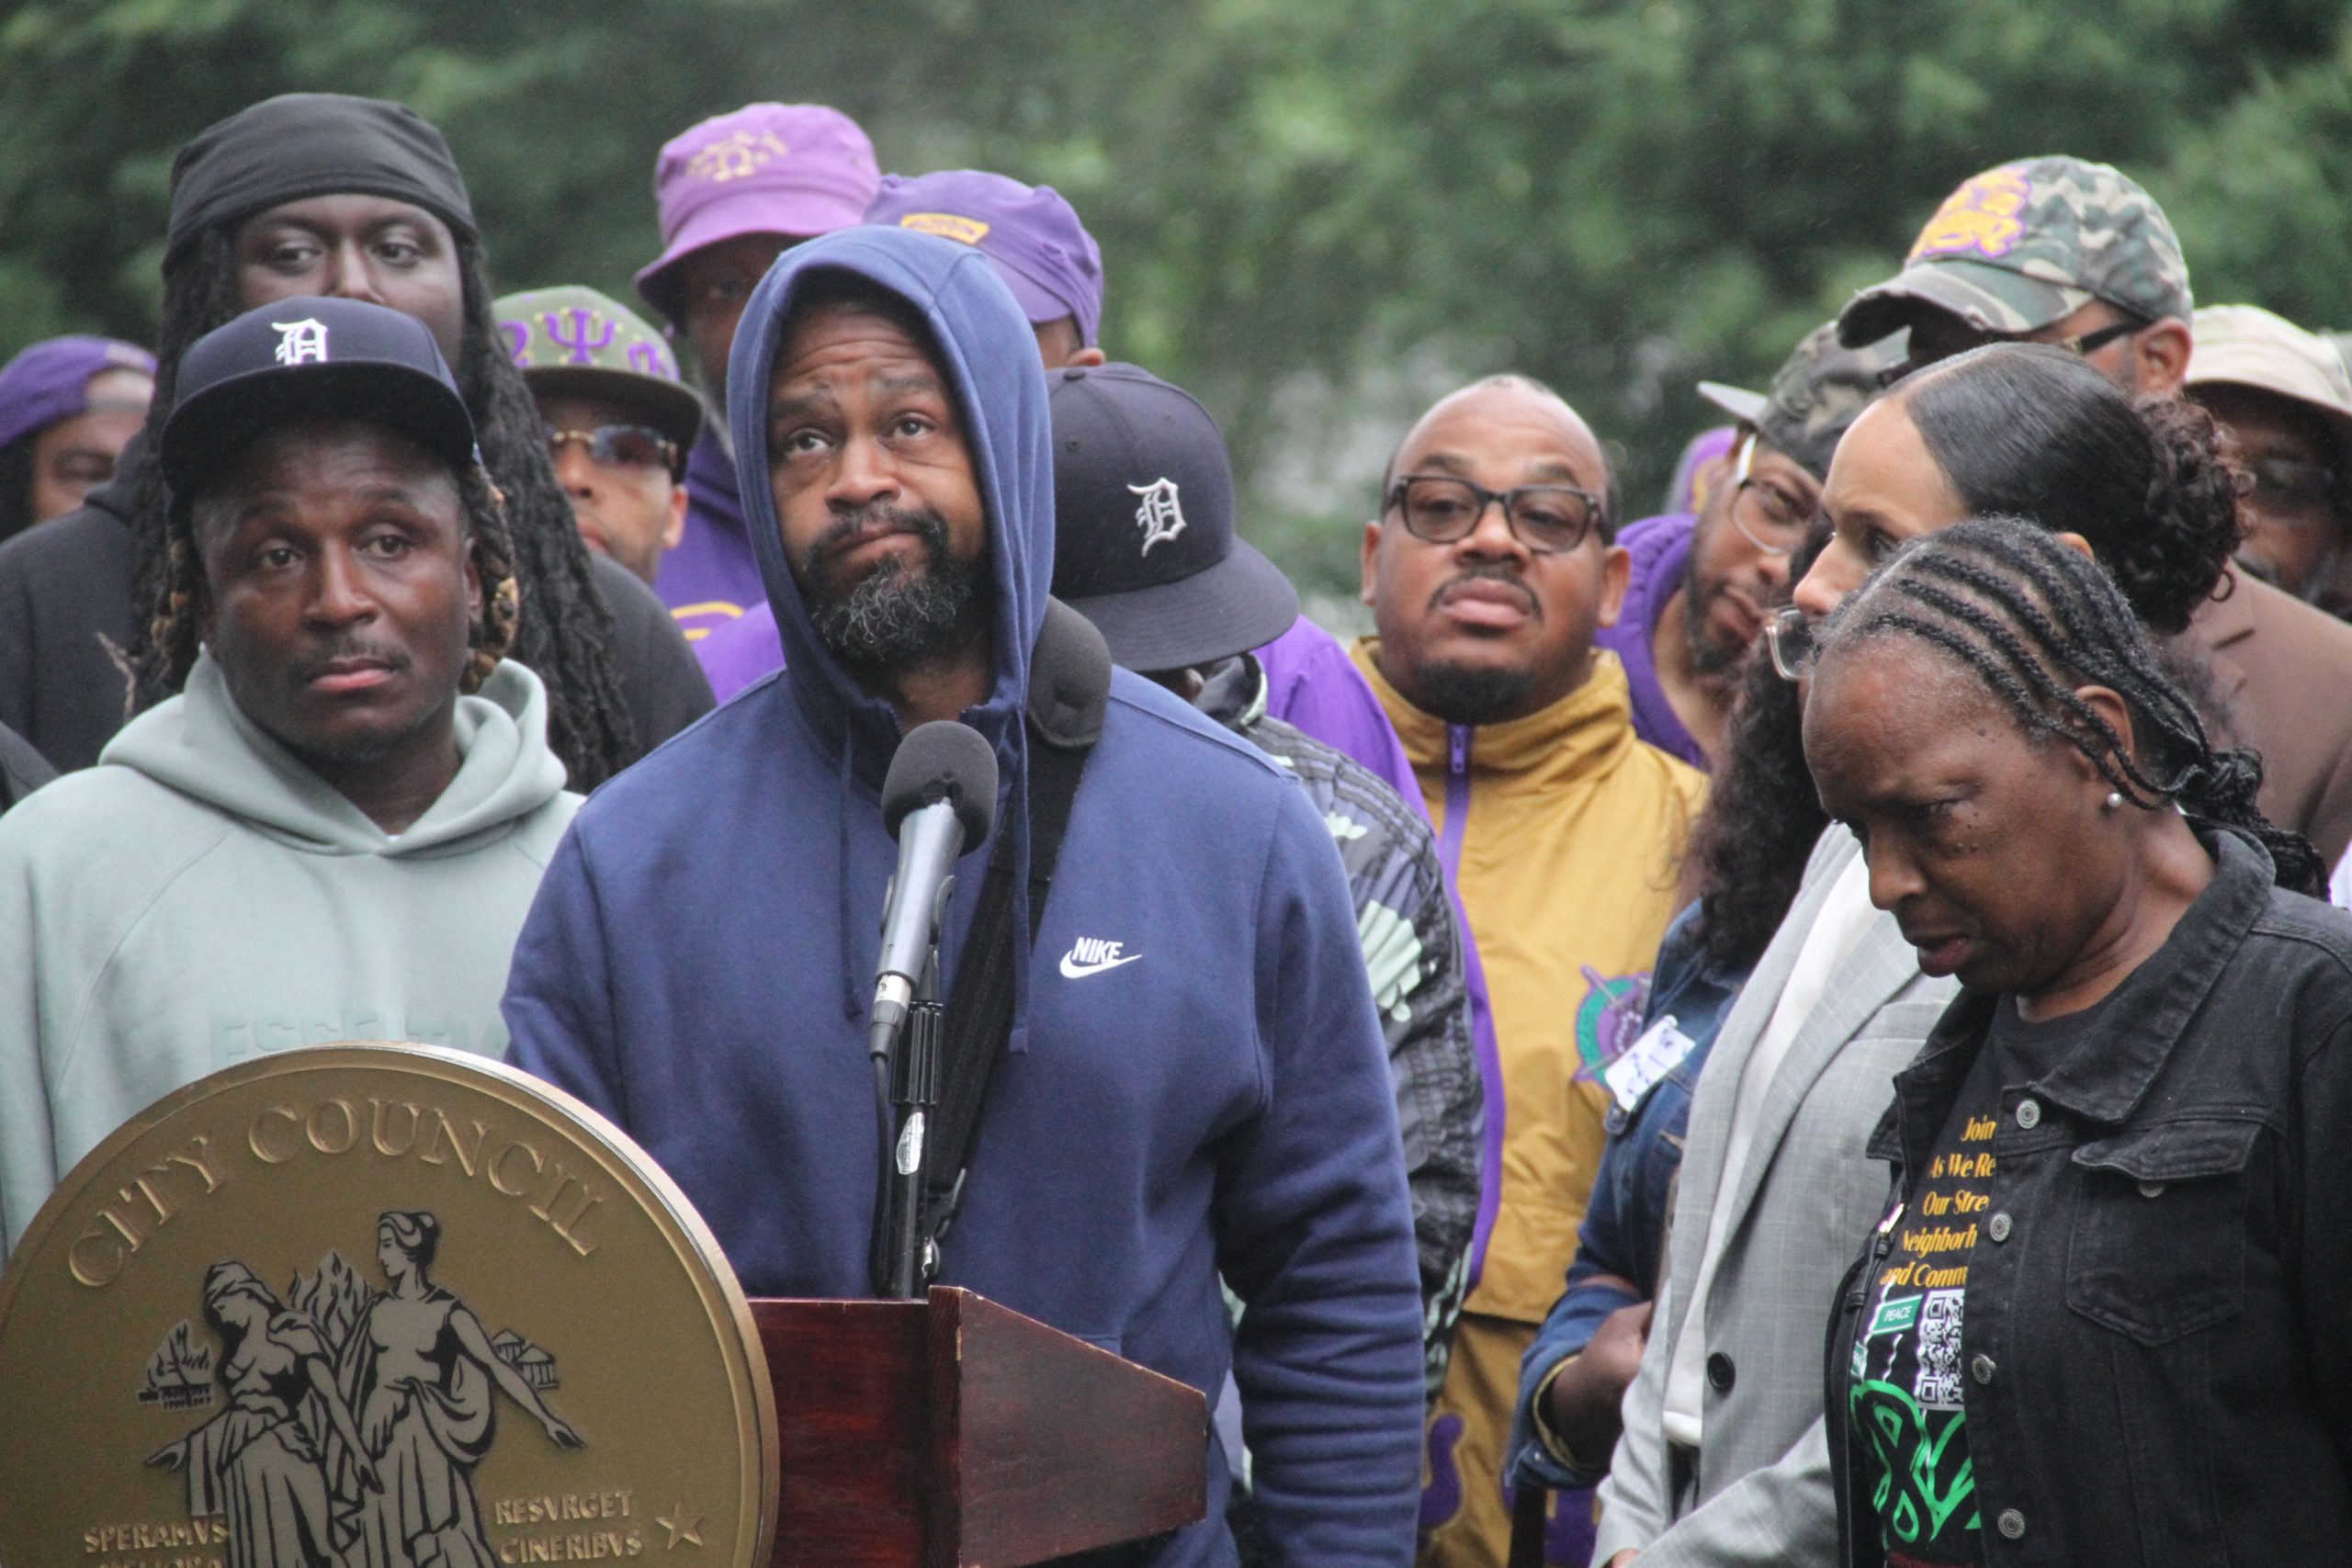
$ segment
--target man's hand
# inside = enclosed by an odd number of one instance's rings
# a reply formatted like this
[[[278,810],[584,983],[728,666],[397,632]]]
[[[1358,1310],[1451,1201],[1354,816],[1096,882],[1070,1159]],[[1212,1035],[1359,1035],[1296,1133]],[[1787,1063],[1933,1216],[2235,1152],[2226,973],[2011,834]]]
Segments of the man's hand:
[[[1654,1303],[1643,1301],[1614,1311],[1603,1322],[1583,1351],[1566,1362],[1546,1391],[1543,1415],[1546,1424],[1584,1469],[1604,1468],[1622,1429],[1621,1407],[1624,1392],[1637,1372],[1651,1322]]]
[[[1637,1550],[1629,1548],[1617,1552],[1610,1561],[1607,1568],[1627,1568],[1636,1561]]]

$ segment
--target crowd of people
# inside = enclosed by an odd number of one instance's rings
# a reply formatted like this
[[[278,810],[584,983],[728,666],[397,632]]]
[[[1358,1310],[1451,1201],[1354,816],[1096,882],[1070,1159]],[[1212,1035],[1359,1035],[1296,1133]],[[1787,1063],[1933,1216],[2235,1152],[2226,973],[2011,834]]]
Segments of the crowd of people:
[[[1215,1398],[1203,1522],[1104,1559],[1170,1563],[2132,1564],[2334,1560],[2352,1536],[2352,1206],[2324,1155],[2352,1138],[2352,919],[2329,905],[2352,833],[2352,383],[2337,344],[2250,304],[2199,308],[2161,207],[2117,169],[2056,155],[1988,168],[1950,193],[1892,274],[1798,344],[1766,390],[1702,385],[1729,423],[1693,439],[1665,512],[1632,522],[1608,440],[1540,380],[1500,373],[1449,391],[1397,437],[1360,547],[1373,634],[1343,646],[1248,542],[1224,438],[1199,400],[1107,350],[1103,254],[1059,194],[980,170],[884,175],[862,129],[827,107],[756,104],[684,130],[654,162],[662,249],[635,279],[645,311],[560,279],[500,296],[460,170],[435,128],[396,103],[292,94],[201,131],[175,162],[156,349],[80,336],[31,346],[0,372],[0,1230],[12,1249],[66,1170],[131,1113],[219,1066],[309,1043],[395,1038],[500,1055],[601,1110],[676,1178],[754,1295],[858,1296],[874,1291],[879,1151],[865,1050],[892,840],[880,796],[902,735],[943,718],[975,729],[997,759],[1002,800],[945,909],[939,957],[965,1124],[933,1140],[917,1220],[938,1273]]]

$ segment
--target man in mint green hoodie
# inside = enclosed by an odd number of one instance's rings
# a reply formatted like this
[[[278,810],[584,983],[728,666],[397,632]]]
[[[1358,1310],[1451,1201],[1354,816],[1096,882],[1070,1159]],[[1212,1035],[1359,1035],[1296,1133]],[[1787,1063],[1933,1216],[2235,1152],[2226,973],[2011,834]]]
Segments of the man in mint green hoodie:
[[[507,1043],[498,1005],[517,931],[578,800],[546,740],[547,699],[536,675],[503,657],[518,616],[510,540],[477,454],[469,414],[428,329],[408,316],[352,299],[297,299],[252,310],[194,344],[182,361],[160,461],[170,488],[171,574],[155,605],[157,640],[186,673],[185,691],[121,729],[93,769],[59,780],[0,819],[0,1234],[11,1250],[60,1176],[119,1123],[173,1089],[248,1056],[345,1038],[404,1039],[498,1055]]]

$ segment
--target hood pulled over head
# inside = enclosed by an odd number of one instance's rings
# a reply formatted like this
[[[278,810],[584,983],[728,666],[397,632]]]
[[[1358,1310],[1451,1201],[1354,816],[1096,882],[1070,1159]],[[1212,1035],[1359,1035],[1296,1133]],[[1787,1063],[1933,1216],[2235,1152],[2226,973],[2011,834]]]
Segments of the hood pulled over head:
[[[989,697],[963,716],[990,740],[1009,778],[1019,772],[1023,746],[1019,721],[1030,682],[1032,655],[1045,616],[1053,562],[1053,491],[1046,389],[1033,332],[1021,308],[984,255],[967,246],[912,231],[866,226],[822,236],[786,252],[754,293],[739,325],[730,363],[727,401],[745,520],[786,653],[786,680],[819,736],[845,747],[843,768],[877,790],[899,738],[895,716],[885,702],[865,693],[820,639],[787,559],[770,481],[769,389],[788,330],[813,276],[847,273],[901,300],[927,324],[964,426],[985,518],[985,567],[993,664]]]

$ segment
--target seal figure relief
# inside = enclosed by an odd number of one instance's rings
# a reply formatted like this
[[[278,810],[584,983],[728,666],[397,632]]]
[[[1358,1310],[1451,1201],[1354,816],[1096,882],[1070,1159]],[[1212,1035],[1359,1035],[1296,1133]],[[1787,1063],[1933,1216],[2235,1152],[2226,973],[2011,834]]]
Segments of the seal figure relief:
[[[581,1448],[583,1440],[540,1396],[556,1385],[552,1358],[508,1330],[492,1338],[461,1300],[429,1277],[442,1229],[432,1213],[390,1211],[380,1217],[376,1253],[390,1288],[379,1291],[357,1279],[339,1254],[329,1253],[313,1277],[296,1280],[284,1303],[241,1261],[214,1263],[203,1280],[203,1316],[220,1340],[219,1380],[230,1407],[147,1458],[148,1464],[186,1472],[190,1516],[226,1516],[231,1562],[256,1568],[300,1568],[338,1560],[352,1568],[486,1568],[496,1560],[484,1532],[471,1475],[496,1437],[493,1389],[530,1413],[558,1447]]]
[[[353,1043],[298,1049],[226,1069],[164,1098],[104,1141],[58,1186],[0,1275],[0,1564],[81,1563],[85,1568],[514,1568],[533,1563],[646,1560],[663,1568],[752,1568],[767,1561],[779,1483],[766,1362],[732,1272],[690,1206],[636,1145],[585,1107],[501,1065],[430,1047]]]

